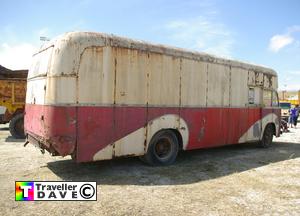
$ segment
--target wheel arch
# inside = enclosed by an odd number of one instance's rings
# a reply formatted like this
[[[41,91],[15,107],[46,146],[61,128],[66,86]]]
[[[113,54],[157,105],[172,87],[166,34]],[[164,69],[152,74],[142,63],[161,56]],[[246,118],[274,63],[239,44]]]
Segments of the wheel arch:
[[[270,122],[266,124],[263,131],[264,132],[267,127],[270,126],[271,127],[273,131],[273,135],[276,135],[276,127],[274,122]]]
[[[176,136],[178,141],[179,147],[180,150],[184,150],[187,148],[189,137],[189,130],[187,124],[184,119],[177,115],[173,114],[168,114],[159,117],[149,122],[148,122],[146,130],[147,130],[147,134],[146,143],[145,153],[146,153],[150,142],[152,138],[153,137],[159,132],[163,130],[169,130],[173,132]]]
[[[260,139],[261,140],[263,136],[264,132],[268,125],[272,125],[271,126],[273,130],[273,134],[276,136],[277,134],[275,133],[279,132],[280,126],[280,119],[275,113],[271,113],[263,117],[261,121],[262,127]]]
[[[176,136],[178,141],[179,149],[179,150],[183,150],[183,141],[181,133],[176,129],[168,129],[171,130]]]
[[[189,129],[185,121],[176,114],[166,114],[151,120],[144,126],[117,140],[102,148],[95,152],[93,156],[93,160],[99,160],[110,159],[114,157],[126,156],[130,155],[141,156],[145,155],[148,151],[151,140],[155,135],[161,131],[165,130],[169,130],[174,134],[177,139],[178,143],[178,150],[184,149],[183,150],[187,149],[188,142],[189,138]],[[136,143],[136,145],[132,144]]]

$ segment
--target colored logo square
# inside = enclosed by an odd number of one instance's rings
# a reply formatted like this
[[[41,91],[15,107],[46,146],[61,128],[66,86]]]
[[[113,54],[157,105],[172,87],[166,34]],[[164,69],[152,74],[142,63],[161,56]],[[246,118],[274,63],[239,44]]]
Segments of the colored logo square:
[[[15,182],[15,200],[18,201],[33,201],[34,199],[34,182]]]

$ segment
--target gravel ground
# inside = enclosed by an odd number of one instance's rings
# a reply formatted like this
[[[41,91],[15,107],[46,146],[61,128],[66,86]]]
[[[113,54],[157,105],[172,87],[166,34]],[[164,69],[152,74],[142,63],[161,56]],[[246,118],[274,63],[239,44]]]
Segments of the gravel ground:
[[[145,165],[137,158],[130,158],[82,164],[76,164],[69,158],[52,157],[48,154],[43,155],[34,146],[30,145],[23,147],[24,140],[15,140],[9,134],[8,125],[0,125],[0,182],[1,186],[0,207],[1,215],[122,215],[300,215],[300,128],[292,129],[275,140],[274,144],[271,148],[265,149],[256,148],[253,144],[238,145],[180,153],[175,164],[168,167],[150,167]],[[98,201],[90,202],[53,201],[49,202],[16,202],[14,185],[16,180],[32,181],[49,180],[97,181]]]

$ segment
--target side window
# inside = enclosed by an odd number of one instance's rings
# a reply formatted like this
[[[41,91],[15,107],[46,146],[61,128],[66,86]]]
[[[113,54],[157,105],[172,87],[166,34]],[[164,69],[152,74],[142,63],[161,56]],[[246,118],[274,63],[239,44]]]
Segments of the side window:
[[[249,89],[248,96],[248,100],[249,104],[254,104],[255,100],[255,93],[254,88],[250,87]]]
[[[248,92],[248,104],[251,105],[257,106],[261,104],[261,99],[262,89],[259,87],[249,87]]]
[[[268,90],[263,90],[263,105],[266,107],[271,107],[272,103],[272,91]]]
[[[272,107],[278,107],[279,106],[278,95],[276,91],[273,91],[272,94]]]

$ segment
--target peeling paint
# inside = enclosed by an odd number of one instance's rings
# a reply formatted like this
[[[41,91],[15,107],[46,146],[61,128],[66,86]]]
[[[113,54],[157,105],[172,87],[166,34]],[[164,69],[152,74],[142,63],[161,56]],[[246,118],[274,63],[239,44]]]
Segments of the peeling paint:
[[[47,69],[35,74],[29,79],[26,101],[32,122],[28,116],[29,121],[26,126],[27,132],[44,138],[40,142],[47,142],[45,149],[49,149],[54,154],[76,153],[77,161],[101,160],[126,155],[141,155],[145,154],[152,136],[160,130],[165,129],[177,130],[182,139],[184,150],[189,149],[229,144],[233,142],[237,142],[240,135],[243,142],[259,137],[261,133],[262,121],[252,128],[252,124],[260,118],[259,108],[263,103],[261,96],[266,89],[276,90],[277,86],[277,76],[273,69],[225,59],[206,54],[133,40],[110,35],[94,33],[68,33],[43,46],[42,51],[36,57],[43,61]],[[249,89],[253,89],[255,99],[253,104],[249,104]],[[36,116],[43,116],[43,124],[35,125],[37,121]],[[61,124],[54,127],[56,115]],[[242,119],[239,123],[233,122],[237,116]],[[237,124],[236,128],[228,128],[226,124],[232,125]],[[275,117],[269,121],[276,121]],[[214,130],[216,123],[218,130]]]

